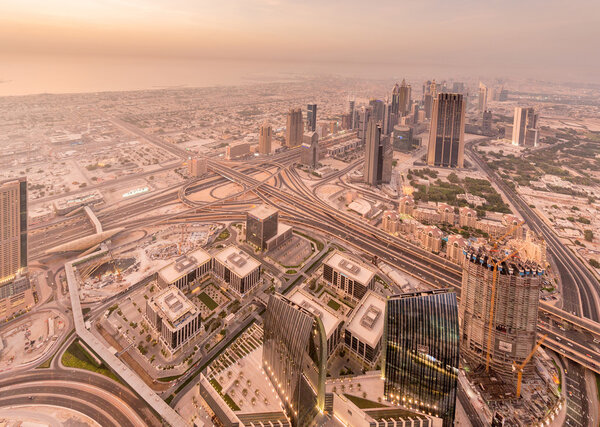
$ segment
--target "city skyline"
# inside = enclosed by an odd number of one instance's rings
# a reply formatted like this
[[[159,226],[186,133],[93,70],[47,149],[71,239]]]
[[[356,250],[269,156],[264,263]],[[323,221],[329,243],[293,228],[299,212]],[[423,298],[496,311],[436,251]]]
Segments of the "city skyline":
[[[600,166],[600,59],[594,55],[600,5],[587,1],[536,0],[493,2],[425,0],[383,1],[208,0],[55,0],[10,0],[0,5],[0,242],[0,414],[7,425],[170,426],[388,427],[395,424],[429,427],[592,427],[600,420]]]

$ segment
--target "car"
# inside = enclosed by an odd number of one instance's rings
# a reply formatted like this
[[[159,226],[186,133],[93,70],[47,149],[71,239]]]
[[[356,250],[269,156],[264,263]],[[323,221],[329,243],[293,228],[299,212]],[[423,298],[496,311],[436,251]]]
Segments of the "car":
[[[571,347],[573,347],[573,344],[571,342],[567,342],[567,346],[568,345]]]
[[[596,338],[595,339],[594,337],[593,342],[598,344],[599,342],[600,344],[600,339]]]

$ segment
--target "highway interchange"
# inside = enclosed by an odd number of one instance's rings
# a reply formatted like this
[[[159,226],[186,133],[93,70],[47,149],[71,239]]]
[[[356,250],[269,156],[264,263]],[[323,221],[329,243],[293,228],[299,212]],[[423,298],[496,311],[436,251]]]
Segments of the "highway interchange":
[[[343,241],[363,254],[368,259],[374,257],[435,287],[453,287],[460,297],[461,271],[458,266],[405,241],[391,236],[351,215],[335,210],[315,195],[317,188],[342,176],[356,166],[357,162],[329,176],[312,188],[307,187],[293,166],[298,157],[298,150],[289,150],[272,156],[269,160],[259,159],[243,163],[226,162],[209,159],[209,167],[212,172],[208,177],[186,183],[183,187],[174,186],[132,201],[118,209],[104,208],[96,213],[105,228],[125,227],[129,230],[160,223],[211,220],[240,220],[249,205],[262,201],[278,206],[282,220],[301,228],[315,231]],[[114,388],[116,383],[103,377],[69,372],[66,378],[62,367],[53,365],[48,371],[35,371],[0,380],[0,406],[32,404],[27,394],[33,392],[33,403],[47,403],[49,398],[58,406],[70,406],[85,414],[95,413],[98,417],[107,416],[105,425],[129,425],[122,415],[105,409],[112,404],[99,398],[88,408],[77,399],[52,398],[52,393],[59,391],[64,397],[89,392],[76,387],[78,381],[91,383],[123,398],[123,390]],[[565,308],[568,312],[598,321],[597,301],[595,297],[600,291],[600,285],[593,275],[570,250],[563,245],[548,225],[541,221],[529,206],[501,180],[471,148],[468,153],[475,162],[500,188],[530,227],[544,236],[563,283]],[[545,346],[600,374],[600,348],[591,340],[600,338],[600,327],[596,324],[582,332],[563,328],[556,318],[568,316],[555,309],[547,309],[542,303],[539,332],[548,335]],[[43,259],[45,251],[51,247],[93,233],[94,229],[83,214],[31,229],[31,258],[39,260]],[[208,204],[195,202],[189,199],[189,195],[200,190],[226,185],[232,182],[239,184],[244,189],[232,196]],[[128,124],[128,129],[184,159],[187,153]],[[183,203],[189,208],[176,213],[153,216],[144,215],[156,208]],[[151,424],[156,421],[141,409],[145,405],[129,392],[125,401]],[[269,177],[259,181],[252,175],[265,170],[270,172]],[[250,193],[254,195],[242,201],[235,200],[238,196]],[[17,392],[7,395],[6,390],[8,386]],[[575,318],[577,329],[581,329]]]

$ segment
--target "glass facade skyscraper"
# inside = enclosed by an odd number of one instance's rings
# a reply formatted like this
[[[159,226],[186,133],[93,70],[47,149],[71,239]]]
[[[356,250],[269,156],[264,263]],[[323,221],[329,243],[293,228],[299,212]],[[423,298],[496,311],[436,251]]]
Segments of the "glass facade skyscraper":
[[[456,294],[447,290],[433,290],[433,291],[409,293],[390,297],[387,302],[383,337],[384,347],[383,375],[385,380],[384,393],[388,401],[416,410],[442,418],[444,426],[452,426],[454,421],[459,359],[459,336],[458,307]]]
[[[293,426],[303,427],[311,424],[317,414],[324,409],[326,367],[327,359],[327,341],[324,327],[320,318],[308,310],[279,294],[272,294],[269,299],[264,319],[263,368],[282,401]]]
[[[441,93],[433,100],[431,126],[430,129],[427,162],[430,166],[463,168],[464,164],[464,137],[465,115],[466,104],[461,94]]]

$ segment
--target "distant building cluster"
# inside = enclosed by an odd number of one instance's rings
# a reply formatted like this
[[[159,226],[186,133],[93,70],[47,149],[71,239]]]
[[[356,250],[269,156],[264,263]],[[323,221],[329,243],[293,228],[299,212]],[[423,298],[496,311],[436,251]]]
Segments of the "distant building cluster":
[[[475,230],[486,234],[491,238],[499,238],[507,234],[520,241],[525,237],[525,231],[519,218],[511,214],[495,214],[491,217],[478,218],[477,211],[468,207],[456,208],[445,203],[435,203],[417,204],[410,194],[399,198],[398,212],[390,211],[385,211],[382,216],[381,226],[384,231],[394,234],[402,234],[420,244],[424,249],[436,253],[441,253],[445,244],[446,249],[445,253],[448,258],[455,262],[460,263],[462,258],[456,255],[454,247],[458,244],[461,248],[471,243],[458,235],[448,235],[439,228],[443,225]]]

